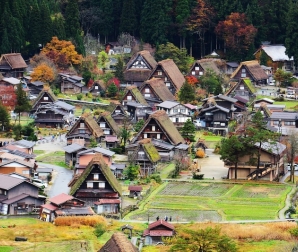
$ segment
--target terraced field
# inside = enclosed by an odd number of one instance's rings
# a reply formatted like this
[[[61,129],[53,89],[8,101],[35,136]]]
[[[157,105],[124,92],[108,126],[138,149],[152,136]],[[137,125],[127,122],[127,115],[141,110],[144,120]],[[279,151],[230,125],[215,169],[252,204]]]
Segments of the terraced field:
[[[171,216],[173,221],[210,221],[233,220],[263,220],[276,219],[278,215],[278,211],[283,208],[286,195],[290,192],[291,187],[287,185],[274,183],[272,184],[267,183],[263,184],[259,183],[245,183],[241,184],[227,183],[186,182],[168,182],[162,189],[149,199],[144,208],[128,215],[127,219],[147,220],[148,218],[153,221],[157,217]]]

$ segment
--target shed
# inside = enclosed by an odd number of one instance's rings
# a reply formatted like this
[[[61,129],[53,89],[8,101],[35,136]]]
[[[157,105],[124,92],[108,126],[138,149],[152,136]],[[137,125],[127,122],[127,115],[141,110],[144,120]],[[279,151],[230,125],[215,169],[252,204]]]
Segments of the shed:
[[[142,190],[142,186],[137,186],[131,185],[128,187],[129,193],[129,197],[136,197],[141,195]]]

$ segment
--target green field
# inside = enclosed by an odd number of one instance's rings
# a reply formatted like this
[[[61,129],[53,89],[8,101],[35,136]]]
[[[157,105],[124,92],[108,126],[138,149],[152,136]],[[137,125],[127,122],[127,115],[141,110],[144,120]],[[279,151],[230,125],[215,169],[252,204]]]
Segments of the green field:
[[[36,161],[41,162],[48,163],[46,164],[51,164],[67,168],[69,167],[65,164],[65,152],[61,151],[56,151],[46,154],[41,154],[36,157]]]
[[[245,183],[242,184],[224,183],[189,182],[168,182],[165,186],[152,197],[148,201],[144,209],[139,210],[125,217],[131,219],[145,220],[149,217],[153,219],[157,216],[171,216],[174,221],[210,221],[233,220],[265,220],[276,219],[278,215],[278,211],[283,208],[286,195],[290,192],[291,188],[289,185],[277,184]]]

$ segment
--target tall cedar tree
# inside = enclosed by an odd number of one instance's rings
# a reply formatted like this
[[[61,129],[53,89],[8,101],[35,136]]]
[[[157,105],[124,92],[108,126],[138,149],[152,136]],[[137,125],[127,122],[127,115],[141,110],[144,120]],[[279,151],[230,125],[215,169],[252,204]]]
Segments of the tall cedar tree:
[[[29,47],[31,52],[35,52],[41,43],[41,19],[39,7],[36,1],[32,1],[32,5],[30,9],[29,10],[29,20],[30,18],[29,27],[29,32],[30,34],[27,38],[30,44]]]
[[[124,62],[121,56],[120,58],[119,56],[118,61],[115,67],[115,73],[114,73],[116,78],[118,78],[120,82],[123,82],[124,80]]]
[[[17,99],[16,104],[14,111],[16,113],[18,113],[19,117],[19,125],[20,123],[20,114],[23,112],[29,112],[31,110],[31,106],[28,99],[26,95],[26,93],[23,89],[22,84],[20,84],[17,86],[16,95],[17,96],[16,99]]]
[[[65,40],[66,38],[65,28],[64,24],[64,20],[63,16],[59,13],[57,15],[56,13],[54,17],[53,18],[53,23],[52,27],[53,31],[53,35],[57,37],[61,40]]]
[[[182,87],[181,88],[178,94],[179,101],[182,103],[187,103],[191,102],[195,100],[195,90],[193,86],[191,85],[186,81]]]
[[[190,15],[189,0],[178,0],[177,2],[176,9],[176,13],[175,11],[176,17],[176,24],[178,28],[178,32],[180,37],[180,48],[185,48],[185,39],[187,31],[186,27],[187,19],[188,19]]]
[[[298,2],[291,4],[290,9],[288,13],[286,21],[287,21],[286,35],[285,44],[286,48],[286,52],[289,57],[293,56],[295,61],[295,64],[297,67],[298,63],[298,42],[297,44],[298,38],[298,27],[297,23],[298,11]]]
[[[0,130],[2,131],[7,130],[10,124],[10,117],[8,112],[6,108],[6,107],[1,104],[0,105]]]
[[[237,179],[237,175],[238,169],[239,158],[247,154],[247,145],[245,141],[245,138],[239,136],[233,135],[232,136],[227,138],[223,138],[221,141],[221,145],[219,153],[220,155],[220,159],[224,161],[224,162],[228,162],[233,164],[235,168],[235,179]]]
[[[114,29],[114,22],[113,9],[112,7],[114,4],[112,0],[102,0],[101,3],[100,7],[102,14],[102,18],[100,23],[100,27],[101,35],[102,33],[105,37],[105,44],[108,40],[108,36],[112,34]]]
[[[41,41],[42,45],[44,45],[50,41],[52,37],[53,33],[52,28],[52,21],[50,16],[50,12],[48,7],[45,1],[43,0],[41,3],[40,8],[40,12],[41,18],[42,16],[40,27],[41,25],[41,31],[43,31],[41,34]]]
[[[189,118],[184,124],[182,128],[181,129],[181,134],[183,138],[191,142],[194,142],[195,140],[195,133],[196,129],[194,124],[193,123]]]
[[[130,33],[128,34],[134,35],[136,28],[137,24],[136,13],[135,4],[135,0],[125,0],[124,2],[123,0],[123,5],[120,23],[120,27],[119,29],[120,33],[125,32]]]
[[[172,0],[145,0],[144,5],[142,10],[141,25],[141,36],[143,40],[150,43],[150,44],[157,45],[167,42],[167,31],[170,25],[171,20],[169,15],[171,8],[172,4]]]

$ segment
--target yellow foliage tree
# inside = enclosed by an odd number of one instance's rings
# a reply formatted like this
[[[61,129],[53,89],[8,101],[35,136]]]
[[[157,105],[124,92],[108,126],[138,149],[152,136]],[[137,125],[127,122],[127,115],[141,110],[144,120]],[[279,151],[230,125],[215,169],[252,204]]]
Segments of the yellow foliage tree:
[[[33,73],[31,75],[32,81],[41,81],[47,83],[51,83],[55,78],[55,74],[53,69],[46,64],[44,63],[41,64],[37,66],[37,67],[33,69]]]
[[[205,153],[203,149],[199,148],[198,149],[196,153],[196,156],[199,158],[203,158],[205,155]]]
[[[75,46],[74,46],[71,41],[61,40],[60,41],[57,37],[53,37],[51,41],[42,49],[41,53],[46,55],[46,56],[54,61],[57,66],[63,67],[71,65],[80,65],[82,62],[82,55],[78,54],[79,53],[75,50]]]

